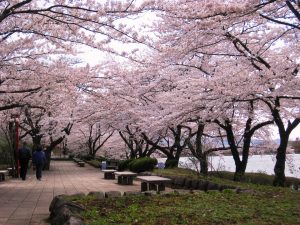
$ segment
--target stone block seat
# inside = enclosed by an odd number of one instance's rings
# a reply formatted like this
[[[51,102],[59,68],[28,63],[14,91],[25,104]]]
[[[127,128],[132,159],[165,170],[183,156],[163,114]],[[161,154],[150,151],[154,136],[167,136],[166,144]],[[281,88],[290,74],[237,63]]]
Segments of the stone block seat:
[[[0,181],[4,181],[5,180],[5,176],[8,176],[9,172],[8,170],[0,170]]]
[[[124,171],[122,172],[114,172],[114,174],[118,176],[118,184],[127,185],[132,185],[133,183],[133,178],[137,176],[137,173],[135,173],[128,171]]]
[[[141,181],[141,192],[149,191],[153,190],[158,192],[166,190],[165,189],[165,187],[166,183],[171,182],[171,179],[163,177],[157,176],[138,176],[136,179]]]

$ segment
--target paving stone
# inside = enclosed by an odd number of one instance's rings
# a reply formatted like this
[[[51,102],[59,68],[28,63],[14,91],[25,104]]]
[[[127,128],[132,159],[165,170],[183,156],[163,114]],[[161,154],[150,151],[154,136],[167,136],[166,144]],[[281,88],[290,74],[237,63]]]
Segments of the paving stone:
[[[5,222],[9,219],[5,218],[0,218],[0,223],[1,225],[7,223]]]
[[[37,181],[33,170],[29,168],[27,179],[23,181],[19,179],[10,179],[1,183],[0,194],[0,223],[1,225],[8,221],[8,225],[49,224],[46,219],[50,216],[49,209],[50,204],[54,196],[61,194],[71,194],[82,193],[85,195],[91,192],[102,192],[116,191],[123,193],[129,191],[140,191],[140,182],[136,181],[131,185],[122,186],[113,181],[101,179],[103,177],[103,173],[97,169],[93,168],[88,165],[84,167],[78,167],[73,162],[67,161],[51,161],[50,171],[43,171],[43,176],[42,181]],[[17,212],[16,209],[22,207],[22,205],[30,208],[24,212]],[[21,217],[22,219],[16,219]]]
[[[30,221],[30,219],[9,219],[8,221],[7,219],[6,225],[29,225]]]

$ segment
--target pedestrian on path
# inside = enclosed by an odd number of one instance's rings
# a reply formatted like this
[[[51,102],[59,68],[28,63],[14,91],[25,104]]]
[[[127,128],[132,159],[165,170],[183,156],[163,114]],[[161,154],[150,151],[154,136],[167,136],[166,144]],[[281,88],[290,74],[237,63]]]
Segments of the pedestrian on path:
[[[33,154],[33,164],[35,165],[36,171],[36,178],[39,180],[41,180],[42,176],[42,170],[46,162],[46,157],[41,145],[38,145],[36,150]]]
[[[19,149],[19,153],[20,169],[20,175],[22,179],[22,180],[26,180],[26,176],[28,167],[28,164],[31,157],[31,150],[27,147],[27,143],[24,141],[22,144],[22,148]]]

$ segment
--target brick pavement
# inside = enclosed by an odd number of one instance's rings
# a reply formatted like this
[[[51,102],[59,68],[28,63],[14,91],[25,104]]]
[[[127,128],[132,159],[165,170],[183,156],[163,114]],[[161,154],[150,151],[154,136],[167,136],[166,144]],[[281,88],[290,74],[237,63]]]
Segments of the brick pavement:
[[[34,172],[30,169],[25,182],[20,179],[10,179],[0,183],[0,225],[43,225],[48,224],[47,219],[49,215],[49,206],[54,196],[62,194],[73,194],[81,192],[88,193],[91,191],[120,191],[122,192],[131,190],[140,191],[140,183],[135,180],[133,185],[127,186],[118,185],[116,180],[103,180],[103,173],[99,170],[88,165],[85,167],[79,167],[74,162],[68,161],[52,161],[50,171],[43,171],[43,176],[42,181],[36,180]]]

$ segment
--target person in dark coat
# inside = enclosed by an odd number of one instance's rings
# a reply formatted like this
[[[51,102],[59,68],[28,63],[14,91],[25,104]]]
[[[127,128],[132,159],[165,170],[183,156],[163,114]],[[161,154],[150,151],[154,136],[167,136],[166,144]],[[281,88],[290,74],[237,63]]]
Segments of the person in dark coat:
[[[22,148],[19,149],[19,153],[20,169],[20,178],[21,176],[22,180],[26,180],[26,177],[28,166],[29,161],[31,157],[31,150],[27,147],[27,143],[23,141]]]
[[[41,145],[39,145],[36,150],[33,154],[33,164],[35,165],[36,171],[36,178],[39,180],[41,180],[42,176],[42,170],[46,162],[46,157]]]

